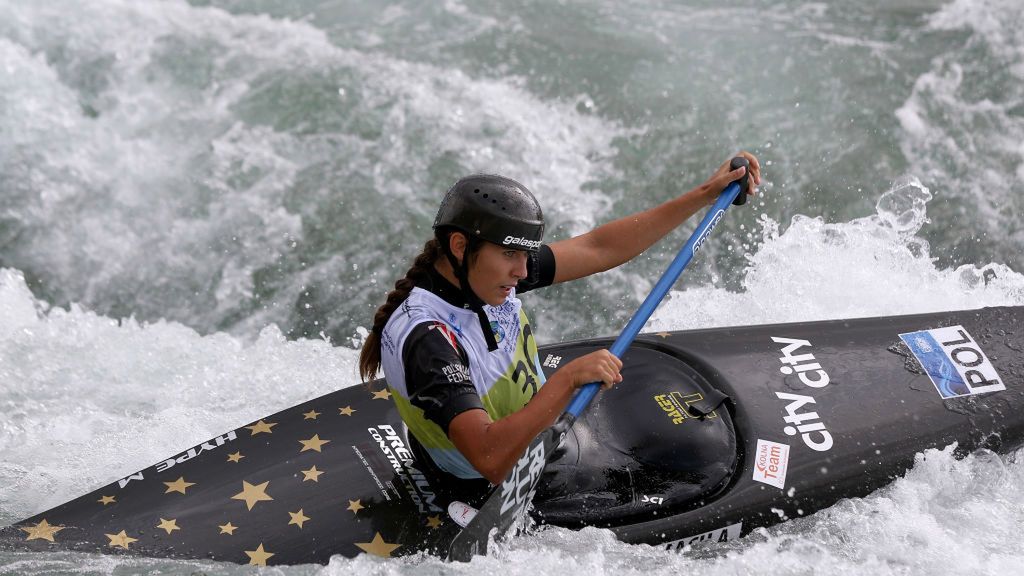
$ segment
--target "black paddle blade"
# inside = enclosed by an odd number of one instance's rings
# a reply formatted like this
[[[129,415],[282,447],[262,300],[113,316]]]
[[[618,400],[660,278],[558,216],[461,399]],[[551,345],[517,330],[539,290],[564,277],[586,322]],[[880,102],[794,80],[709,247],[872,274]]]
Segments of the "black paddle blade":
[[[500,486],[495,487],[476,515],[453,540],[449,550],[448,560],[467,562],[475,555],[486,555],[488,540],[493,531],[496,538],[502,538],[517,520],[525,515],[547,462],[562,443],[575,418],[567,412],[553,425],[538,435]]]

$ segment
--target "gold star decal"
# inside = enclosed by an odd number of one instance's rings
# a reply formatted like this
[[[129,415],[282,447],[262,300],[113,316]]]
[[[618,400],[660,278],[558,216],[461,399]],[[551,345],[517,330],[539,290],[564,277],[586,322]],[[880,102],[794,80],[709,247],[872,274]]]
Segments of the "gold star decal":
[[[371,399],[381,399],[388,400],[391,395],[387,388],[381,390],[372,392],[373,398]]]
[[[108,504],[117,502],[114,496],[107,496],[105,495],[100,498],[97,502],[101,503],[105,506]]]
[[[275,423],[267,423],[262,420],[261,419],[258,423],[251,426],[245,427],[251,430],[251,436],[254,436],[259,433],[265,433],[272,434],[271,427],[278,425]]]
[[[220,534],[224,534],[233,535],[233,532],[238,528],[235,526],[233,526],[231,522],[229,522],[223,525],[217,525],[220,529]]]
[[[354,412],[358,411],[349,406],[345,406],[347,407],[339,408],[339,411],[340,415],[351,416]]]
[[[361,499],[353,501],[349,499],[349,505],[346,509],[352,511],[355,515],[361,509],[365,508],[361,503]]]
[[[310,481],[318,482],[318,477],[325,472],[317,470],[315,465],[308,470],[302,470],[304,477],[303,481]]]
[[[663,332],[665,331],[657,333],[656,334],[656,335],[663,338],[667,338],[671,336],[672,335],[668,332]]]
[[[243,480],[243,491],[231,497],[233,499],[244,500],[250,512],[258,501],[269,501],[274,499],[264,492],[270,481],[257,485],[253,485]]]
[[[427,526],[433,529],[439,528],[442,524],[442,521],[438,515],[434,515],[436,516],[431,516],[427,518]]]
[[[176,519],[167,520],[160,517],[161,523],[155,527],[157,528],[165,530],[169,536],[174,530],[181,530],[176,524]]]
[[[26,541],[37,539],[44,539],[54,543],[54,535],[55,533],[65,528],[62,526],[58,526],[50,525],[45,518],[34,526],[28,527],[21,527],[20,529],[28,534]]]
[[[367,543],[355,543],[356,546],[368,553],[383,557],[390,557],[392,552],[401,546],[400,544],[395,544],[387,543],[378,531],[371,542]]]
[[[300,529],[303,528],[303,523],[311,519],[305,516],[301,508],[298,512],[289,512],[291,519],[289,525],[293,524],[297,525]]]
[[[128,549],[128,545],[137,541],[137,539],[129,537],[124,530],[117,534],[105,534],[110,540],[108,546],[113,547],[117,547],[119,546],[125,549]]]
[[[239,463],[241,459],[246,457],[239,452],[241,451],[237,451],[227,456],[227,461],[237,463]]]
[[[321,414],[312,409],[311,411],[303,414],[304,415],[304,419],[312,419],[314,420]]]
[[[331,442],[328,440],[321,440],[318,435],[314,435],[313,437],[307,440],[298,440],[303,444],[303,448],[300,451],[300,453],[309,450],[313,450],[321,453],[321,447],[325,444]]]
[[[275,554],[273,554],[264,550],[262,542],[255,551],[243,551],[250,557],[249,565],[266,566],[266,561]]]
[[[196,484],[185,481],[184,477],[179,477],[179,479],[173,482],[163,482],[167,487],[165,493],[178,492],[182,494],[186,494],[186,489],[191,486]]]

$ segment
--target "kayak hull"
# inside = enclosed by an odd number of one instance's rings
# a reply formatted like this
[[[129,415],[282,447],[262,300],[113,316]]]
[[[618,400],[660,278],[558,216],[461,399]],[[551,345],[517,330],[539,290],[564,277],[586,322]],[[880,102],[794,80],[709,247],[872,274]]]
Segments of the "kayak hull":
[[[956,444],[962,453],[984,447],[1004,454],[1024,445],[1024,306],[917,315],[723,328],[641,335],[624,357],[624,383],[600,394],[573,429],[538,494],[534,516],[542,522],[572,527],[595,525],[611,529],[621,541],[678,549],[697,542],[735,539],[755,529],[813,513],[843,498],[864,496],[905,473],[923,450]],[[354,556],[364,553],[394,556],[423,552],[444,555],[460,527],[411,454],[402,423],[382,380],[333,392],[223,434],[66,503],[0,530],[1,547],[37,550],[71,550],[263,564],[327,563],[332,555]],[[589,340],[541,347],[540,360],[547,375],[574,358],[610,344],[611,340]]]

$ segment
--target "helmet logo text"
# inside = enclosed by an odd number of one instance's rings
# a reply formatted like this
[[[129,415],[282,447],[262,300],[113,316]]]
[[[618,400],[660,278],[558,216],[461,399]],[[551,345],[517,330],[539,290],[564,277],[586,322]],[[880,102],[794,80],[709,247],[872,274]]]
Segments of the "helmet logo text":
[[[539,248],[542,242],[539,240],[532,240],[522,237],[516,237],[511,235],[507,235],[502,242],[502,245],[508,246],[511,245],[517,245],[532,249],[536,249]]]

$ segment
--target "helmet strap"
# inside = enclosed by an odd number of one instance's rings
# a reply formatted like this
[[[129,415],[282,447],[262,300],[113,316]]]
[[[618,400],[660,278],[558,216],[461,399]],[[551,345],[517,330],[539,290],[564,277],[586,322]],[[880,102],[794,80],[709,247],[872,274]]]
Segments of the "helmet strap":
[[[480,239],[467,234],[467,246],[460,264],[452,252],[448,241],[442,242],[443,251],[452,267],[455,275],[459,281],[462,294],[470,309],[477,314],[482,332],[487,343],[489,351],[495,351],[498,347],[489,319],[483,309],[484,302],[471,289],[468,277],[469,265],[469,254],[479,245]]]

